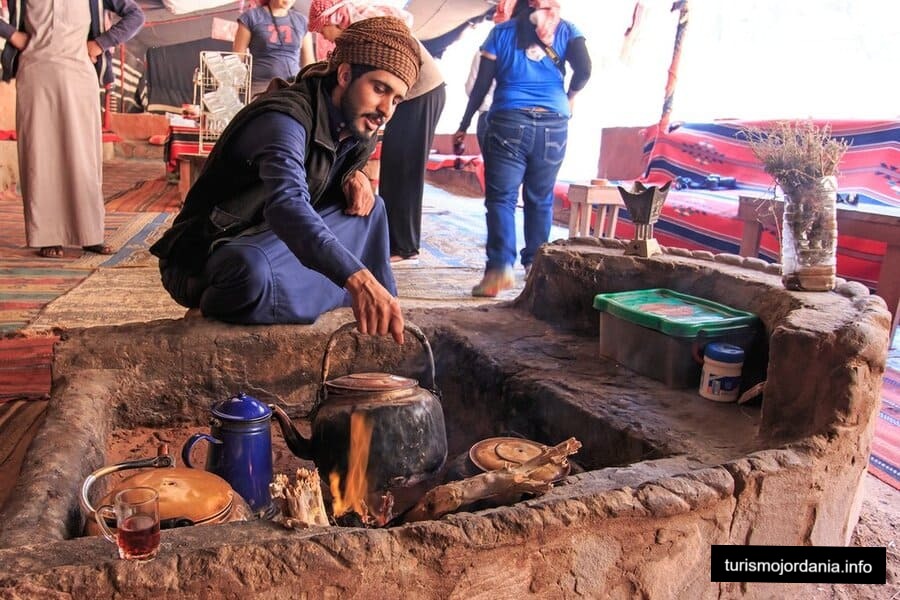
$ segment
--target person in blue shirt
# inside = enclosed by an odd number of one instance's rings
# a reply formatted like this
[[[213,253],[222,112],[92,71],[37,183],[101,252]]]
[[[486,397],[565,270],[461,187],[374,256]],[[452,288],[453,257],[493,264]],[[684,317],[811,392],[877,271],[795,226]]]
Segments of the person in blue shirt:
[[[552,219],[553,189],[566,149],[568,123],[576,94],[585,86],[590,76],[591,64],[584,37],[575,25],[559,18],[559,0],[519,0],[512,12],[513,18],[494,27],[481,47],[481,59],[476,80],[458,130],[453,136],[455,144],[464,144],[467,130],[492,83],[496,82],[482,149],[485,169],[485,197],[487,236],[486,249],[487,261],[483,279],[471,290],[474,296],[492,297],[515,284],[513,268],[516,259],[515,210],[521,185],[524,204],[524,247],[521,252],[521,262],[528,273],[538,247],[548,240]],[[566,62],[573,71],[566,91]]]
[[[262,0],[259,6],[246,11],[238,17],[238,27],[232,47],[233,51],[241,53],[249,50],[253,60],[251,79],[251,95],[256,96],[264,91],[272,79],[277,78],[292,80],[302,67],[314,62],[311,37],[308,33],[308,21],[306,16],[292,9],[296,0]]]
[[[190,308],[199,307],[203,315],[228,322],[250,324],[311,323],[322,313],[343,306],[351,306],[361,334],[392,335],[399,344],[403,342],[403,320],[390,263],[387,221],[383,200],[376,196],[362,171],[374,147],[376,135],[418,77],[420,61],[418,43],[402,21],[393,17],[381,17],[353,23],[339,38],[329,60],[306,67],[291,86],[268,91],[239,112],[218,139],[173,225],[150,250],[159,259],[163,286],[178,303]]]

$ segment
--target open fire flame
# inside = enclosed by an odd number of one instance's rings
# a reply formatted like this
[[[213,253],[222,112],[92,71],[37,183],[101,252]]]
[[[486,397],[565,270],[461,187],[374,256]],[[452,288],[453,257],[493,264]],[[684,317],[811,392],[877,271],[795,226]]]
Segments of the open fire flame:
[[[341,477],[337,470],[333,470],[329,476],[329,482],[332,499],[332,514],[336,518],[353,511],[365,522],[368,515],[368,508],[366,504],[366,497],[368,490],[367,470],[372,432],[372,424],[366,415],[361,412],[352,412],[350,422],[350,435],[348,455],[348,468],[345,483],[341,486]]]

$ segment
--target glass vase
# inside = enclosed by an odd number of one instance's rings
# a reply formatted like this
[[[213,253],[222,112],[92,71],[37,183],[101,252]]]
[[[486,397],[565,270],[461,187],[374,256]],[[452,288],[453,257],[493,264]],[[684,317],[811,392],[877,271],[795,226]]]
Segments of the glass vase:
[[[829,291],[834,289],[836,273],[837,224],[836,213],[837,185],[835,177],[829,176],[810,186],[795,189],[785,195],[781,248],[782,280],[786,289],[808,291]]]

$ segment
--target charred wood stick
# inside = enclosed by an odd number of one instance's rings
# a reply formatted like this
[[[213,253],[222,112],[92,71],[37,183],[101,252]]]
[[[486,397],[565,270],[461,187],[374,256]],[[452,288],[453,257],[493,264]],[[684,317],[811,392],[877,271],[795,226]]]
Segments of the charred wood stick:
[[[328,526],[329,522],[322,495],[320,478],[317,471],[299,468],[296,473],[296,479],[294,483],[290,483],[288,476],[283,474],[276,474],[273,481],[269,486],[272,499],[278,503],[281,515],[278,520],[286,527],[293,529],[314,526]]]
[[[549,465],[565,465],[566,457],[577,452],[582,445],[575,438],[571,438],[555,446],[546,448],[537,456],[519,465],[509,466],[461,480],[442,485],[429,490],[417,504],[405,514],[403,520],[409,522],[436,519],[480,500],[491,499],[505,499],[510,502],[522,493],[543,494],[553,486],[551,482],[533,477],[534,472]]]

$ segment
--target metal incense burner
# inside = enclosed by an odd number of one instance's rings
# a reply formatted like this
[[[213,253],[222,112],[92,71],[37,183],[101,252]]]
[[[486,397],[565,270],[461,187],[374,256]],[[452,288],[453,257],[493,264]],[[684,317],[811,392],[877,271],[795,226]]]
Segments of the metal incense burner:
[[[625,255],[634,255],[644,257],[649,257],[662,252],[658,242],[654,237],[654,225],[658,220],[668,192],[671,185],[671,181],[660,187],[654,186],[645,186],[636,180],[633,191],[629,191],[618,185],[618,190],[626,206],[635,228],[634,239],[629,242],[625,250]]]

